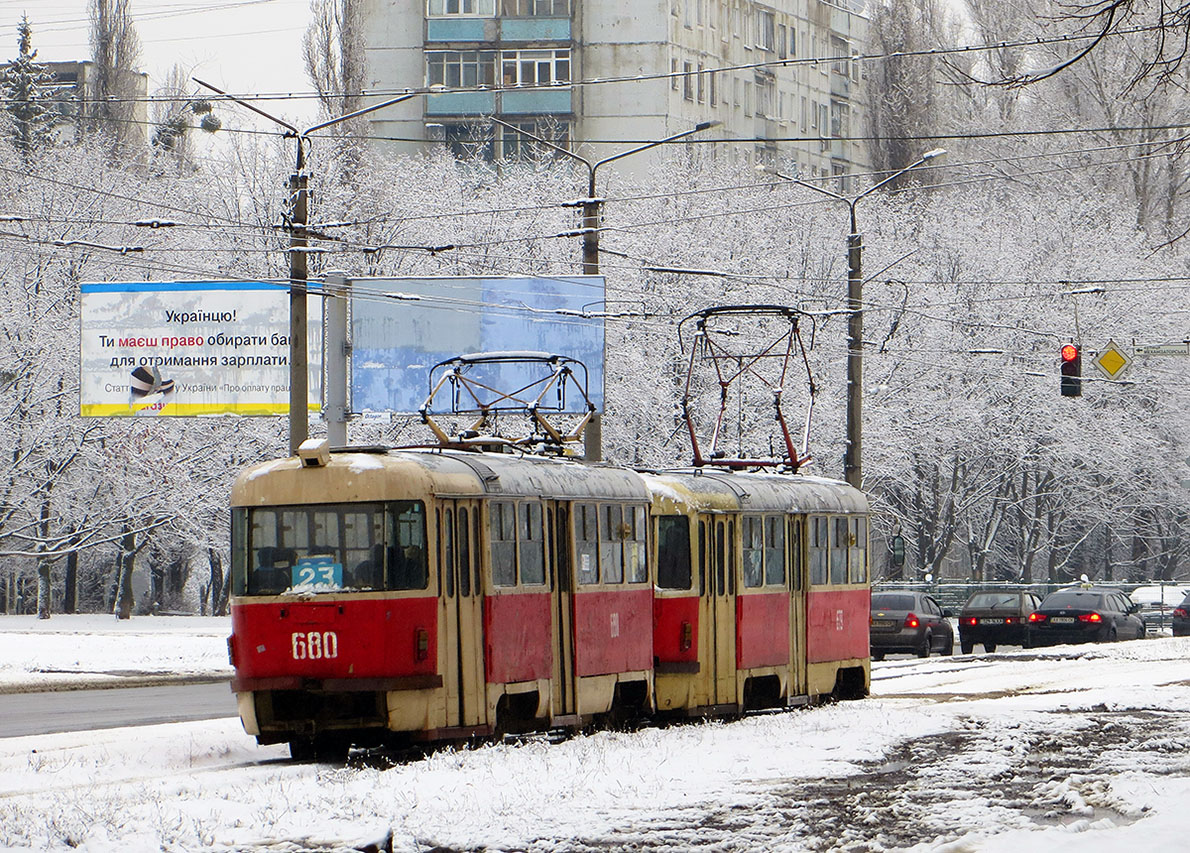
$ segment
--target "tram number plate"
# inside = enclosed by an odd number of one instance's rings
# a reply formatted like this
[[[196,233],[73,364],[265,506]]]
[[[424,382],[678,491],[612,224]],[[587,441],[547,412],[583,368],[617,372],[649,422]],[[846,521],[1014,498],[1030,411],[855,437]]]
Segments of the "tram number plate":
[[[979,620],[980,624],[993,625],[1000,625],[1004,624],[1004,618],[982,618]]]
[[[893,620],[876,619],[871,621],[871,626],[877,628],[893,628],[896,622]]]
[[[323,632],[315,631],[308,632],[294,632],[291,636],[292,655],[294,660],[312,660],[337,658],[339,642],[336,632],[330,631]]]
[[[293,586],[313,585],[318,586],[341,587],[343,579],[343,567],[331,557],[325,556],[304,557],[296,561],[291,570],[291,582]]]
[[[1073,624],[1077,620],[1073,617],[1062,617],[1051,617],[1050,621],[1055,624]]]

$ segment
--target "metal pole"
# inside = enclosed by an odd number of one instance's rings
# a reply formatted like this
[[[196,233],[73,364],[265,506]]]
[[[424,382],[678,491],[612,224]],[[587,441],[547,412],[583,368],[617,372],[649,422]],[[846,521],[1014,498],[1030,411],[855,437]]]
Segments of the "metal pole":
[[[327,423],[327,437],[331,447],[347,447],[348,395],[348,365],[350,346],[348,338],[347,309],[350,298],[350,279],[343,273],[330,273],[325,278],[324,304],[325,308],[324,343],[324,357],[326,364],[325,401],[324,417]]]
[[[844,480],[858,490],[862,484],[862,386],[863,334],[862,285],[862,236],[857,231],[854,204],[851,204],[851,232],[848,236],[848,348],[847,370],[846,445],[844,460]]]
[[[589,165],[589,180],[588,197],[583,202],[583,275],[599,276],[599,231],[601,203],[595,196],[596,167]],[[589,461],[602,461],[602,443],[601,414],[595,413],[590,419],[583,432],[584,458]]]
[[[844,480],[857,489],[862,487],[862,378],[863,342],[862,261],[863,241],[857,225],[856,206],[859,201],[902,175],[935,158],[946,154],[945,149],[939,148],[926,152],[915,162],[891,174],[852,198],[761,166],[757,169],[848,204],[850,219],[850,231],[847,240],[848,278],[848,346],[846,380],[846,443],[844,459]]]
[[[309,378],[307,336],[308,319],[307,315],[308,271],[307,257],[308,193],[308,177],[305,172],[305,144],[310,133],[414,98],[419,93],[409,92],[377,104],[314,125],[302,131],[285,121],[241,99],[197,78],[192,78],[200,85],[283,127],[297,142],[296,169],[289,182],[290,202],[290,338],[289,357],[290,377],[289,400],[289,453],[294,456],[309,432],[308,412]]]
[[[297,158],[296,169],[289,182],[291,211],[290,224],[291,237],[290,250],[290,286],[289,295],[290,321],[289,453],[296,457],[300,445],[307,439],[309,431],[308,416],[307,285],[307,194],[307,176],[304,170],[304,139],[299,136],[297,140]]]

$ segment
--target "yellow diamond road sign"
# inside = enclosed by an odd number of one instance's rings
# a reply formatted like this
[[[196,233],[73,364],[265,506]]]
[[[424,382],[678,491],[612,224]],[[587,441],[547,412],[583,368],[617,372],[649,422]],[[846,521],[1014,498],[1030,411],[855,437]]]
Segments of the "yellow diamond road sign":
[[[1127,368],[1131,363],[1131,359],[1110,339],[1107,344],[1094,359],[1094,364],[1110,379],[1118,378]]]

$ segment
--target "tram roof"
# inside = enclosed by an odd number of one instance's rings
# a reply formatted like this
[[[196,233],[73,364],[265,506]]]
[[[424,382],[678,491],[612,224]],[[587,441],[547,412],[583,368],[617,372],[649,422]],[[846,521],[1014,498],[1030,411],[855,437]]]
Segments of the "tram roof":
[[[650,472],[643,475],[655,496],[673,502],[674,506],[707,511],[781,512],[868,513],[869,505],[864,493],[843,481],[795,474],[731,472],[701,469]]]
[[[274,505],[379,500],[433,495],[442,497],[525,496],[549,499],[577,499],[649,501],[651,497],[641,477],[629,469],[580,461],[525,455],[444,450],[366,450],[333,451],[325,467],[303,467],[301,460],[293,456],[255,465],[240,473],[233,487],[232,505]]]

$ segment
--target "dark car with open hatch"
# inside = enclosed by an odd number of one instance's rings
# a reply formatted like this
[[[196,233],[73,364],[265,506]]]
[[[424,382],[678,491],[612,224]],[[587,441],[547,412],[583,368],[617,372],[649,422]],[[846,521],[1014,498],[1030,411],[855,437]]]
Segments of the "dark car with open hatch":
[[[921,591],[873,591],[871,595],[870,639],[871,656],[873,660],[881,661],[887,653],[896,652],[913,653],[920,657],[927,657],[932,653],[953,654],[954,632],[949,620],[954,615],[951,611],[943,609],[933,597]]]
[[[972,595],[960,612],[958,622],[961,652],[969,655],[976,644],[982,644],[985,652],[994,652],[998,645],[1028,646],[1028,616],[1041,605],[1041,598],[1033,593],[1022,590],[1012,591],[979,592]]]
[[[1126,593],[1114,588],[1090,586],[1061,589],[1049,594],[1029,617],[1028,640],[1031,646],[1050,645],[1064,643],[1103,642],[1141,638],[1145,637],[1145,626],[1138,614],[1140,607],[1131,600]]]

